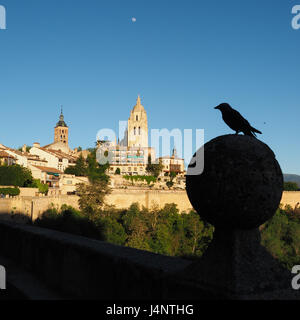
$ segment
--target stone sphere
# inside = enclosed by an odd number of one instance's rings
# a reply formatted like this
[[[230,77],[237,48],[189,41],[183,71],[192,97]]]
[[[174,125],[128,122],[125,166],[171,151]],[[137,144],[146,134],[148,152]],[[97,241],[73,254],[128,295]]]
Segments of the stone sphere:
[[[282,172],[273,152],[267,145],[255,138],[249,136],[239,135],[224,135],[216,138],[210,141],[197,151],[192,160],[188,168],[186,179],[186,188],[189,199],[193,207],[203,219],[217,227],[222,227],[234,229],[250,229],[255,228],[264,223],[274,215],[279,205],[282,196],[283,186],[283,177]],[[200,153],[204,151],[204,169],[201,174],[201,165],[195,167],[195,155]]]

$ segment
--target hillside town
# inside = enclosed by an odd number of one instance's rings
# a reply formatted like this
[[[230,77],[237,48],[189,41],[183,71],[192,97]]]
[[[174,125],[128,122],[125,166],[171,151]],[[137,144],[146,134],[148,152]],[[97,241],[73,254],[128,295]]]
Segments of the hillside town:
[[[146,110],[141,103],[140,97],[138,97],[135,105],[131,111],[129,116],[128,123],[124,138],[113,141],[97,141],[97,145],[96,150],[103,153],[108,152],[112,155],[110,163],[106,173],[110,176],[110,186],[113,188],[149,188],[161,190],[168,189],[179,189],[183,190],[185,187],[185,168],[184,159],[178,157],[175,147],[171,154],[156,158],[156,150],[152,147],[148,145],[148,122]],[[68,174],[69,169],[75,166],[79,158],[87,159],[92,149],[86,150],[79,148],[71,149],[69,146],[69,128],[64,118],[62,109],[59,119],[54,129],[54,142],[42,147],[39,142],[34,142],[30,148],[25,144],[18,150],[0,144],[0,165],[6,165],[10,166],[16,164],[26,168],[30,170],[33,178],[48,186],[48,195],[68,195],[75,194],[77,185],[82,183],[89,184],[88,177],[72,174]],[[141,178],[152,175],[147,168],[150,161],[161,164],[160,169],[155,180],[149,183],[149,180]],[[135,176],[136,179],[130,178]]]

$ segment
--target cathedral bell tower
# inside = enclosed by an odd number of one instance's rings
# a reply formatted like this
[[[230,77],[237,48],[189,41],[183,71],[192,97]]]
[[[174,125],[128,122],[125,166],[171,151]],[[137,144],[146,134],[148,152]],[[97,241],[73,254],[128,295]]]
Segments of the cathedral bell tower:
[[[148,147],[148,125],[147,116],[146,112],[144,108],[141,104],[141,101],[140,96],[138,96],[136,105],[134,107],[131,112],[128,122],[128,130],[127,135],[128,139],[127,144],[128,147]]]
[[[61,113],[59,119],[59,121],[56,126],[54,130],[55,131],[54,136],[54,142],[61,142],[68,146],[68,127],[64,120],[63,110],[61,108]]]

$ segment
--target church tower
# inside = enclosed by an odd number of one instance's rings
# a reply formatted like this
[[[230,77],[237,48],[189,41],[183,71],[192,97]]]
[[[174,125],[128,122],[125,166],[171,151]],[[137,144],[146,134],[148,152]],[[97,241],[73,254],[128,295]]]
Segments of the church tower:
[[[63,112],[61,108],[61,112],[60,116],[59,121],[56,126],[54,132],[55,130],[54,139],[54,143],[59,142],[61,142],[67,146],[68,146],[68,127],[64,120]]]
[[[146,112],[144,108],[141,104],[141,101],[140,96],[138,96],[136,105],[134,107],[131,111],[131,113],[128,121],[127,142],[127,146],[130,147],[148,147],[148,125],[147,116]]]

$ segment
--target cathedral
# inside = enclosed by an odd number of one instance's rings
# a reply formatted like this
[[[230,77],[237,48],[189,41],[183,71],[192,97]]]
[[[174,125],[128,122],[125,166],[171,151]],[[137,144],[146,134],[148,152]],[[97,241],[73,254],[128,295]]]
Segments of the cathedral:
[[[136,104],[131,111],[128,121],[127,128],[125,132],[124,139],[119,143],[106,141],[101,143],[99,147],[102,152],[109,151],[112,156],[110,167],[110,173],[114,173],[118,170],[121,174],[134,175],[145,175],[148,162],[149,156],[154,163],[155,159],[155,150],[148,145],[148,122],[146,110],[141,103],[140,97],[138,96]]]
[[[140,96],[138,96],[136,105],[134,107],[131,111],[130,116],[128,120],[127,139],[127,146],[130,147],[142,147],[147,148],[148,146],[148,127],[147,114],[143,106],[141,105],[141,101]]]

